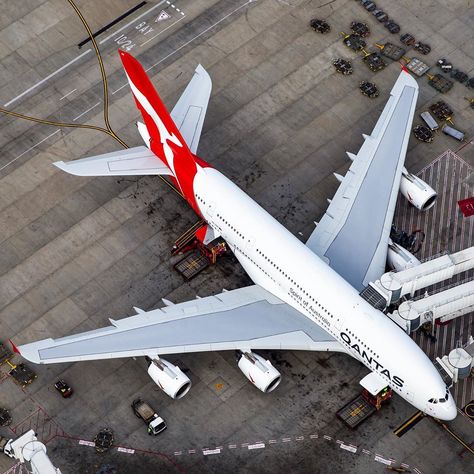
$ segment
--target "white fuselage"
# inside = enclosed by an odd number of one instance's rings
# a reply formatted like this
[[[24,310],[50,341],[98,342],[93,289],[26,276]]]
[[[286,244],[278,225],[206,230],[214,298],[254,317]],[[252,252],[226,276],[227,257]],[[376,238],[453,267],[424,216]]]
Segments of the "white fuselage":
[[[348,353],[385,379],[393,390],[417,408],[440,419],[453,419],[456,415],[456,407],[451,395],[443,403],[433,403],[428,400],[443,400],[446,396],[446,386],[436,368],[413,340],[388,318],[361,298],[356,290],[244,192],[218,171],[212,168],[199,169],[194,181],[194,190],[197,202],[202,214],[213,229],[221,234],[253,281],[296,309],[339,341]]]

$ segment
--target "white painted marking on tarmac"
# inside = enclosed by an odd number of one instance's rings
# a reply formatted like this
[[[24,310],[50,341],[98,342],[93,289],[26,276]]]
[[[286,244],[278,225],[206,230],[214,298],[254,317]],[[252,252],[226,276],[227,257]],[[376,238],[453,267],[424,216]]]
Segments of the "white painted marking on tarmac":
[[[172,16],[169,14],[164,10],[162,10],[159,14],[157,18],[156,17],[155,22],[158,22],[166,20],[170,18]]]
[[[203,450],[203,455],[209,455],[220,454],[221,452],[221,450],[216,448],[217,449],[211,449]]]
[[[90,441],[84,440],[79,440],[79,444],[81,445],[93,447],[95,446],[95,443]]]
[[[326,435],[322,436],[325,437],[323,438],[327,440],[331,440],[334,439],[330,436]]]
[[[371,455],[371,452],[369,450],[363,449],[362,450],[362,451],[364,454]]]
[[[302,441],[304,440],[304,436],[299,436],[294,439],[297,441]]]
[[[130,454],[134,454],[135,452],[135,450],[130,448],[120,447],[119,448],[118,446],[117,451]]]
[[[261,443],[257,443],[250,445],[247,446],[248,450],[262,449],[265,448],[265,443],[259,442]]]
[[[77,88],[74,89],[63,96],[59,99],[60,101],[67,97],[77,90]]]
[[[100,105],[101,102],[99,102],[97,103],[91,107],[74,118],[73,121],[74,122],[80,118],[99,105]]]
[[[289,442],[291,442],[291,438],[282,438],[282,442],[284,443]]]
[[[375,454],[374,460],[383,464],[388,465],[390,466],[392,463],[392,461],[388,459],[383,458],[381,455],[377,454]]]
[[[237,445],[235,444],[229,444],[228,447],[230,449],[236,449],[237,447]]]
[[[161,63],[167,59],[171,57],[179,51],[190,44],[213,28],[241,9],[254,2],[256,0],[249,0],[226,15],[216,22],[205,29],[197,35],[191,39],[184,43],[179,47],[145,70],[147,72],[154,68]],[[113,95],[128,85],[128,82],[127,82],[111,93]]]
[[[143,13],[125,25],[112,33],[101,41],[100,40],[99,45],[103,44],[105,42],[114,36],[121,31],[122,31],[146,15],[160,6],[165,2],[163,1],[160,2]]]
[[[17,96],[6,103],[4,105],[5,108],[9,106],[24,96],[38,87],[42,84],[50,79],[86,55],[92,50],[88,49],[78,56],[61,67],[23,92]]]
[[[15,158],[0,168],[0,172],[1,171],[10,165],[23,156],[27,153],[35,148],[51,137],[60,132],[59,128],[58,130],[57,130],[46,137],[39,142],[29,148],[23,152]]]
[[[318,437],[318,435],[316,434],[311,434],[310,437],[310,439],[317,439]]]
[[[340,444],[340,448],[350,452],[355,453],[357,452],[357,448],[351,445],[347,445],[342,442]]]
[[[267,442],[270,444],[276,444],[278,441],[275,439],[271,439]]]

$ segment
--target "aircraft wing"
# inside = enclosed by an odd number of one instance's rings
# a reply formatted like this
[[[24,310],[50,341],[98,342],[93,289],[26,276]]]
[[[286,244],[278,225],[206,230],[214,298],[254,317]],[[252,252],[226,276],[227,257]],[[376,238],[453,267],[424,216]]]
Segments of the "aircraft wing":
[[[418,94],[418,86],[415,79],[404,69],[392,89],[390,97],[370,136],[365,136],[365,140],[357,155],[348,154],[353,159],[353,163],[341,183],[325,214],[305,244],[324,260],[357,290],[362,290],[370,281],[374,281],[384,273],[390,232],[411,128]]]
[[[198,146],[212,88],[212,82],[210,77],[206,70],[199,64],[196,69],[193,77],[171,112],[171,116],[192,153],[196,153]]]
[[[56,339],[46,339],[17,347],[23,357],[35,363],[52,363],[139,356],[154,356],[163,354],[240,349],[285,349],[331,351],[344,351],[343,346],[323,329],[294,309],[257,285],[251,286],[178,304],[173,304],[165,300],[166,307],[146,312],[135,308],[138,314],[121,320],[110,320],[112,326]]]

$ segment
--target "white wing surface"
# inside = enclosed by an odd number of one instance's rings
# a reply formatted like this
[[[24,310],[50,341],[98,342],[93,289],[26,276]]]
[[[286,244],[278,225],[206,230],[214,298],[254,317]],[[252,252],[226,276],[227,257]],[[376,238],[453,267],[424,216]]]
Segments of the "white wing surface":
[[[418,86],[415,80],[407,71],[403,69],[391,92],[390,97],[371,135],[367,136],[357,155],[348,155],[353,159],[353,163],[341,183],[325,214],[308,240],[306,245],[324,260],[357,290],[362,290],[370,281],[374,281],[384,273],[390,232],[412,123],[418,94]]]
[[[171,116],[191,151],[196,154],[198,146],[212,88],[212,82],[210,77],[206,70],[199,64],[196,69],[193,77],[171,112]]]
[[[147,312],[137,309],[137,315],[119,320],[110,320],[111,326],[58,339],[47,339],[17,347],[23,357],[35,363],[52,363],[139,356],[154,356],[163,354],[240,349],[285,349],[323,351],[344,351],[343,346],[324,330],[297,311],[259,286],[254,285],[211,296],[177,304],[166,302],[169,306]]]

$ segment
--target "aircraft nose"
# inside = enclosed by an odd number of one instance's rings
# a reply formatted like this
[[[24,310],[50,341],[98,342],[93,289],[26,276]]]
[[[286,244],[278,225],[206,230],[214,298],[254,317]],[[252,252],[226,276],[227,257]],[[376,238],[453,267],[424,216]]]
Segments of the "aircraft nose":
[[[456,405],[452,396],[450,396],[448,402],[443,407],[439,406],[438,411],[437,418],[443,420],[449,421],[455,419],[457,415],[457,409]]]

